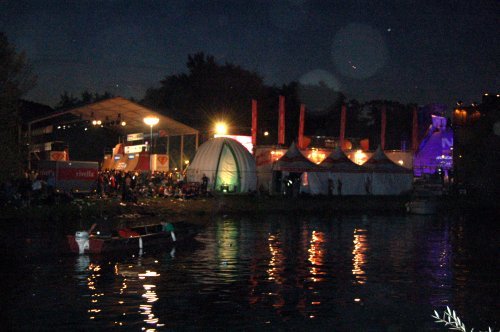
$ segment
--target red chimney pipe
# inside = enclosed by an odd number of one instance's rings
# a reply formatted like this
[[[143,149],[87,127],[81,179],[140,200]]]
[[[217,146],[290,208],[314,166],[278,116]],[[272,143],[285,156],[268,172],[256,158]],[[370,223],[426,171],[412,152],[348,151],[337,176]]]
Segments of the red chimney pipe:
[[[386,106],[385,103],[382,107],[381,114],[381,149],[383,150],[385,149],[385,145],[386,127]]]
[[[305,112],[305,105],[301,103],[300,108],[299,122],[298,141],[298,145],[299,149],[304,149],[304,132]]]
[[[285,143],[285,97],[280,95],[279,98],[279,113],[278,134],[278,144],[280,145],[284,145]]]
[[[412,111],[413,115],[412,122],[412,150],[415,151],[418,149],[418,124],[417,111],[417,107],[415,106]]]
[[[346,105],[342,103],[341,110],[340,129],[340,148],[343,149],[344,145],[345,135],[346,117]]]
[[[257,144],[257,101],[254,99],[252,99],[252,126],[251,130],[252,140],[252,145],[254,146],[254,150]]]

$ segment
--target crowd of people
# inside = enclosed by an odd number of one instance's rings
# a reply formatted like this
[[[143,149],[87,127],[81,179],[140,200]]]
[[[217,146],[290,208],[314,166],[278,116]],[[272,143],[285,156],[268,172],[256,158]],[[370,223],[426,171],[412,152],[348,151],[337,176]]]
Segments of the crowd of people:
[[[0,184],[0,206],[11,205],[22,207],[28,206],[33,202],[47,199],[53,197],[53,193],[55,185],[55,178],[53,177],[44,178],[34,171],[25,171],[22,177],[13,177],[1,183]]]
[[[206,183],[191,182],[187,182],[186,175],[178,172],[155,172],[151,173],[147,172],[126,172],[113,170],[109,171],[105,171],[99,172],[96,187],[96,192],[99,197],[121,196],[122,201],[129,202],[135,202],[140,197],[170,197],[186,199],[192,198],[199,195],[205,195],[209,194]]]
[[[177,172],[128,172],[112,170],[99,171],[94,188],[90,194],[100,198],[110,198],[117,197],[126,202],[137,202],[139,198],[152,197],[169,197],[183,199],[187,199],[202,195],[209,195],[208,180],[200,183],[188,182],[184,174]],[[59,201],[71,201],[75,192],[61,192],[57,190],[54,176],[43,177],[34,171],[26,171],[22,177],[9,179],[0,184],[0,206],[11,205],[23,207],[41,203],[53,204]]]

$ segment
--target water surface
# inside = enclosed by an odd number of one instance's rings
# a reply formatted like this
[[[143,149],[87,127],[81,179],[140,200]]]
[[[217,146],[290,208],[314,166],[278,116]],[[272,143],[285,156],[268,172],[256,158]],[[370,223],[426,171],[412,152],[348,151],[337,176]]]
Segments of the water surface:
[[[138,253],[109,256],[70,255],[51,250],[28,250],[22,235],[17,234],[19,246],[13,249],[11,240],[2,275],[2,283],[5,288],[2,313],[6,327],[12,329],[58,329],[103,330],[118,326],[132,330],[287,329],[305,330],[324,329],[335,331],[445,331],[430,316],[434,309],[441,310],[448,305],[458,312],[468,327],[485,328],[489,325],[498,329],[498,262],[497,227],[493,217],[473,217],[385,215],[358,215],[323,217],[270,215],[265,217],[216,218],[201,228],[195,243],[170,250],[145,250],[142,255]]]

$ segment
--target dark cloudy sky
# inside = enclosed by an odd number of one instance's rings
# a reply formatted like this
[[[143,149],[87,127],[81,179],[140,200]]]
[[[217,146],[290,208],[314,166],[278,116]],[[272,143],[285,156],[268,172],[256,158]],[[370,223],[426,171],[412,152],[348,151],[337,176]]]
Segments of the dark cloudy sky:
[[[120,96],[141,98],[148,87],[156,86],[163,77],[184,71],[188,54],[201,51],[215,56],[219,62],[230,62],[262,74],[266,83],[279,85],[296,80],[312,83],[322,80],[350,97],[363,101],[374,99],[389,99],[424,104],[434,102],[451,104],[459,98],[467,102],[479,101],[485,91],[498,93],[500,80],[498,65],[500,57],[499,27],[500,1],[423,1],[418,0],[370,1],[245,0],[219,1],[121,1],[117,0],[85,1],[0,0],[0,28],[19,49],[26,51],[39,77],[38,85],[27,97],[32,100],[54,105],[63,91],[79,94],[84,89],[100,92],[109,91]]]

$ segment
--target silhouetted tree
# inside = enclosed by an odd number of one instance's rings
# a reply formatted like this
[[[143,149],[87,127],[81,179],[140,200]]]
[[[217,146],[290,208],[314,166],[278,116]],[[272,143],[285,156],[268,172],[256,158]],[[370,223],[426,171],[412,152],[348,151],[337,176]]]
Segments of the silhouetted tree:
[[[249,127],[251,114],[251,99],[262,99],[265,94],[265,87],[262,79],[259,75],[232,64],[228,63],[221,65],[216,62],[213,56],[208,56],[203,53],[197,53],[188,57],[187,65],[188,73],[168,76],[160,82],[161,87],[148,89],[142,103],[150,107],[157,109],[174,118],[185,123],[207,131],[215,120],[224,119],[232,125],[237,133],[250,133]]]
[[[0,181],[7,177],[17,174],[22,170],[22,156],[24,155],[21,146],[21,134],[20,130],[21,126],[19,114],[20,98],[31,89],[35,86],[36,77],[32,72],[31,66],[28,62],[24,53],[18,53],[13,45],[9,43],[7,37],[4,33],[0,32],[0,119],[0,146],[2,146],[2,161],[0,168]]]
[[[85,90],[80,94],[80,98],[76,97],[72,94],[71,94],[66,91],[60,95],[60,101],[56,104],[55,108],[59,110],[65,109],[69,109],[80,106],[92,103],[111,98],[114,96],[111,93],[106,91],[102,94],[96,93],[98,92],[92,93],[87,90]]]

